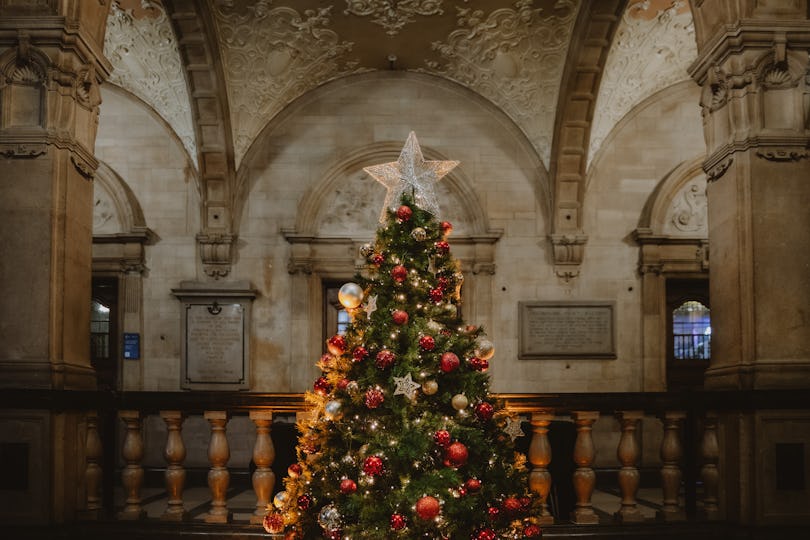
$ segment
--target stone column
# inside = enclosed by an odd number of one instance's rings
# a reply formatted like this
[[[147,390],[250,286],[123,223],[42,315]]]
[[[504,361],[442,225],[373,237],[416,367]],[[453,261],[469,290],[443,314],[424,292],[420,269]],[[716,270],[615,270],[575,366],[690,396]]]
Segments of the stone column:
[[[0,197],[0,252],[4,261],[0,266],[0,321],[0,388],[94,389],[96,376],[90,364],[89,339],[93,189],[91,180],[98,161],[93,156],[100,99],[99,86],[112,69],[102,53],[109,3],[68,0],[40,2],[0,2]],[[47,499],[35,508],[42,520],[57,523],[74,520],[85,501],[84,490],[87,477],[76,465],[84,463],[83,411],[53,412],[43,425],[44,439],[49,441],[43,466],[32,468],[29,486],[48,485]],[[24,422],[31,411],[6,410]],[[12,491],[0,495],[0,507],[15,496]]]
[[[181,411],[161,411],[160,415],[166,424],[167,428],[167,438],[164,453],[164,457],[167,463],[167,468],[165,472],[165,481],[168,499],[167,507],[161,517],[162,520],[175,521],[183,521],[188,517],[184,508],[182,495],[186,477],[186,472],[183,465],[186,455],[186,449],[181,435],[182,425],[185,417]]]
[[[226,495],[230,478],[229,472],[226,466],[230,456],[229,447],[226,435],[226,428],[228,420],[228,414],[224,411],[205,411],[204,416],[211,426],[211,436],[208,449],[208,456],[211,468],[208,474],[208,483],[211,493],[211,508],[204,518],[206,523],[229,523],[232,516],[227,507]]]
[[[126,430],[122,450],[122,457],[126,463],[122,471],[122,482],[126,496],[126,502],[123,510],[117,517],[123,520],[133,520],[145,518],[146,513],[141,504],[140,491],[143,483],[144,473],[141,463],[144,455],[144,446],[141,431],[142,418],[139,411],[120,411],[119,416],[126,426]]]
[[[595,485],[595,474],[591,466],[595,458],[595,449],[592,437],[592,426],[599,417],[599,413],[595,411],[571,411],[576,425],[577,435],[575,443],[573,459],[577,467],[573,476],[573,482],[576,495],[576,505],[571,515],[571,520],[576,524],[597,524],[599,520],[592,507],[591,498]]]
[[[554,523],[554,519],[549,511],[547,500],[552,483],[552,479],[547,467],[550,463],[552,458],[552,452],[548,437],[548,427],[554,416],[551,412],[532,413],[531,420],[533,434],[528,453],[528,458],[533,467],[529,475],[529,488],[538,495],[541,506],[537,516],[540,524],[545,525]]]
[[[657,517],[664,521],[677,521],[685,519],[685,514],[679,502],[679,494],[682,476],[679,462],[683,455],[683,451],[680,432],[683,421],[687,415],[682,411],[668,411],[661,415],[664,431],[660,451],[660,455],[662,463],[661,476],[663,499],[662,509],[657,512]]]
[[[712,329],[711,362],[703,385],[708,389],[806,389],[810,378],[810,317],[806,317],[810,286],[810,214],[807,210],[810,199],[810,57],[810,25],[807,2],[766,2],[762,1],[714,2],[693,0],[692,7],[699,55],[689,72],[702,88],[701,103],[707,152],[704,168],[709,180],[707,192],[710,256],[710,284]],[[735,441],[723,447],[720,462],[727,466],[719,485],[720,511],[733,521],[778,520],[803,519],[804,513],[783,509],[769,486],[767,461],[751,459],[762,452],[761,440],[773,446],[789,439],[772,436],[776,431],[791,432],[791,419],[769,421],[767,429],[758,423],[759,410],[742,414],[720,415],[718,429]],[[806,492],[795,508],[810,506],[810,496]],[[810,436],[810,430],[804,428],[800,436]],[[804,413],[804,422],[810,419],[810,413]]]
[[[257,410],[249,413],[250,418],[256,426],[257,435],[253,451],[253,460],[256,466],[252,479],[253,486],[257,499],[256,508],[251,518],[251,523],[262,524],[267,512],[267,508],[275,482],[275,474],[270,468],[275,458],[275,449],[270,434],[270,429],[272,421],[272,411]]]
[[[643,411],[621,411],[616,415],[621,425],[621,436],[617,451],[617,457],[621,465],[618,475],[618,483],[622,496],[620,509],[616,514],[617,520],[623,523],[634,522],[640,522],[645,519],[637,507],[636,496],[640,480],[640,476],[637,466],[640,451],[636,432],[639,421],[643,418]]]

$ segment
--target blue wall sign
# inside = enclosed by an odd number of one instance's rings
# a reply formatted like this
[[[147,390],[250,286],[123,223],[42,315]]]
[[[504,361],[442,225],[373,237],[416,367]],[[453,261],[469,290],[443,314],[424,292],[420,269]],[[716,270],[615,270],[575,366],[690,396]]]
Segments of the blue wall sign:
[[[124,359],[140,359],[140,335],[137,333],[123,333],[123,342],[124,346],[123,349]]]

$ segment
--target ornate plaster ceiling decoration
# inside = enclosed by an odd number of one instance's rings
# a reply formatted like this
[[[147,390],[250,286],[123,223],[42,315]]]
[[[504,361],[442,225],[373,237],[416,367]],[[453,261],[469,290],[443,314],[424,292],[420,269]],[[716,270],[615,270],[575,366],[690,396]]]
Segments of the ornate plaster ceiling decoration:
[[[188,92],[176,39],[165,11],[161,3],[155,0],[116,0],[112,5],[108,18],[104,49],[104,53],[114,67],[109,81],[132,93],[149,105],[165,120],[178,136],[196,168],[197,151]]]
[[[450,33],[444,41],[433,42],[432,48],[440,54],[440,60],[426,60],[428,72],[441,75],[467,86],[491,100],[505,111],[524,131],[531,140],[545,163],[549,162],[558,95],[572,30],[581,4],[580,0],[558,0],[546,8],[537,8],[532,0],[519,0],[510,7],[487,11],[470,7],[457,7],[457,28]]]
[[[607,59],[596,103],[588,155],[588,166],[612,129],[631,109],[652,94],[678,82],[689,79],[687,69],[697,56],[697,51],[691,12],[687,0],[631,0],[621,22]]]
[[[343,13],[364,17],[370,16],[372,22],[385,28],[387,34],[391,36],[398,34],[402,27],[413,22],[415,15],[427,16],[443,14],[442,5],[442,0],[346,0],[347,7]]]
[[[341,40],[336,32],[328,28],[332,6],[305,9],[302,13],[287,6],[273,7],[269,0],[251,4],[222,0],[208,0],[213,2],[212,11],[215,17],[225,70],[234,140],[235,163],[237,168],[251,143],[268,121],[286,105],[309,90],[324,82],[345,75],[361,71],[356,60],[347,59],[354,43]]]

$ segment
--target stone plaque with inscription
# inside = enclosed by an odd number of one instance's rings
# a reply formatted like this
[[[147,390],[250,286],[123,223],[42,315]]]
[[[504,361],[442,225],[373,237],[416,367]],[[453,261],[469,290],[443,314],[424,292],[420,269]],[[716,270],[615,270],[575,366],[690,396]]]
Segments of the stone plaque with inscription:
[[[183,304],[182,367],[182,388],[194,390],[233,390],[248,389],[250,376],[249,347],[250,309],[255,293],[247,284],[235,283],[216,285],[184,282],[182,288],[172,290]]]
[[[245,357],[244,353],[245,325],[244,307],[239,304],[225,304],[189,304],[185,307],[187,311],[186,344],[186,383],[244,384],[245,379]]]
[[[616,359],[614,315],[614,304],[606,302],[520,302],[519,307],[519,359],[588,358]]]

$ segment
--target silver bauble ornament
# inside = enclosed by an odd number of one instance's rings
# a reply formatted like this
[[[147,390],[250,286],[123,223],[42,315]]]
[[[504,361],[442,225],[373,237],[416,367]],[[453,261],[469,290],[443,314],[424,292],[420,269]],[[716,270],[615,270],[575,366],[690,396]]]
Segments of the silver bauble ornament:
[[[364,295],[362,288],[358,284],[351,282],[345,284],[339,289],[338,296],[339,303],[348,309],[353,309],[358,307],[362,302]]]
[[[451,303],[445,303],[443,307],[446,314],[451,315],[457,315],[458,311],[457,306]]]
[[[434,380],[427,380],[422,385],[422,390],[425,395],[434,395],[438,390],[438,383]]]
[[[481,338],[476,340],[475,347],[475,355],[483,360],[487,360],[491,359],[495,352],[494,345],[489,339]]]
[[[341,412],[342,404],[339,400],[331,400],[325,404],[324,408],[326,416],[330,419],[334,419],[339,417]]]
[[[457,410],[460,411],[464,409],[468,406],[469,402],[468,398],[463,394],[457,394],[452,397],[451,402],[452,407]]]
[[[332,503],[322,508],[318,516],[318,523],[326,530],[331,530],[338,529],[341,524],[341,516],[339,511]]]
[[[438,333],[443,327],[443,325],[433,320],[429,320],[427,323],[427,328],[433,332]]]
[[[359,384],[355,381],[350,381],[347,386],[346,388],[347,392],[351,395],[356,395],[359,391]]]
[[[371,243],[366,243],[361,246],[359,251],[362,257],[367,258],[374,253],[374,248]]]
[[[285,491],[279,491],[275,496],[273,500],[273,504],[277,509],[282,510],[286,507],[289,501],[289,494]]]
[[[426,240],[427,236],[425,229],[421,227],[417,227],[412,230],[411,235],[413,239],[419,242]]]

